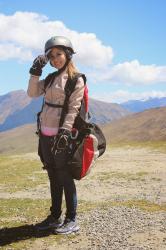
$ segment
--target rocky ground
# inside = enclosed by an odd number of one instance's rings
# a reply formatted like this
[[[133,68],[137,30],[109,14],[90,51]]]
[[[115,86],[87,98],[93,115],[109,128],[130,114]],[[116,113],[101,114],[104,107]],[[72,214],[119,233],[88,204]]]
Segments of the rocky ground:
[[[125,147],[123,148],[109,148],[105,154],[98,162],[95,167],[87,177],[80,181],[76,182],[78,193],[78,198],[82,206],[78,215],[78,222],[80,225],[80,231],[75,234],[61,237],[57,239],[55,234],[52,238],[51,243],[43,238],[36,238],[26,249],[71,250],[136,250],[162,250],[166,249],[166,171],[165,165],[166,159],[166,153],[154,149],[142,148]],[[20,198],[18,197],[36,199],[40,198],[49,199],[49,191],[48,184],[44,183],[31,189],[19,191],[14,193],[10,193],[0,190],[0,194],[1,198],[7,197]],[[15,249],[7,247],[2,249]],[[28,155],[23,157],[29,157]]]

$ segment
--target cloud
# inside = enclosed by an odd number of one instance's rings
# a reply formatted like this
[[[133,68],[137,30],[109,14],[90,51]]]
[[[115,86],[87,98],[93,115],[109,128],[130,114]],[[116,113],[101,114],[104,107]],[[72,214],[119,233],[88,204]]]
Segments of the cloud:
[[[14,59],[21,59],[23,61],[31,60],[32,56],[32,54],[31,50],[20,47],[15,45],[11,43],[7,43],[9,44],[0,44],[0,58],[1,60]]]
[[[134,60],[130,62],[128,62],[120,63],[109,68],[108,67],[103,71],[94,72],[90,75],[97,80],[95,81],[107,81],[111,83],[122,83],[126,85],[142,85],[155,84],[161,82],[166,82],[166,66],[146,65],[141,65],[138,60]]]
[[[79,33],[66,27],[61,21],[55,21],[49,20],[47,16],[41,15],[37,13],[29,12],[17,12],[10,16],[0,14],[0,59],[3,60],[13,58],[17,58],[23,60],[32,60],[34,54],[43,53],[44,45],[47,40],[51,37],[56,35],[60,35],[67,36],[72,42],[77,53],[75,56],[77,62],[85,66],[91,66],[95,68],[106,64],[107,65],[111,64],[113,56],[113,51],[111,47],[103,45],[101,41],[97,38],[95,34],[91,33]]]
[[[95,94],[90,97],[103,101],[113,103],[120,103],[125,102],[131,100],[147,100],[150,98],[159,98],[166,97],[166,92],[160,91],[151,91],[139,93],[137,92],[130,92],[122,90],[119,89],[119,90],[112,92],[114,91],[109,92],[101,93],[101,95],[99,94]]]
[[[74,60],[77,64],[83,66],[87,70],[89,78],[91,82],[107,82],[111,84],[138,85],[146,85],[155,84],[163,82],[166,82],[166,66],[148,65],[143,65],[137,60],[133,60],[129,62],[125,62],[114,65],[112,64],[113,56],[113,50],[111,46],[106,46],[98,39],[94,33],[80,33],[65,26],[63,22],[55,20],[50,20],[47,16],[32,12],[16,12],[12,15],[8,15],[0,14],[0,60],[15,59],[25,61],[32,61],[36,55],[44,53],[44,46],[46,41],[51,37],[57,35],[61,35],[69,37],[71,40],[75,49],[76,53]]]

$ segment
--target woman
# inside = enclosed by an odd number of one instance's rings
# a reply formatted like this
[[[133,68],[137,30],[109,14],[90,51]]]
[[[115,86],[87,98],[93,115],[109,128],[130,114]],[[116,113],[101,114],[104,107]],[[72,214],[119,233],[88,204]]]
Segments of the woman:
[[[58,234],[66,234],[78,231],[79,227],[76,220],[77,198],[75,183],[67,168],[68,145],[68,141],[70,137],[73,124],[76,116],[80,107],[84,92],[84,82],[81,76],[78,78],[74,92],[70,96],[68,107],[68,112],[63,123],[59,128],[59,124],[61,116],[62,108],[65,98],[65,86],[69,77],[73,78],[77,72],[76,68],[71,60],[74,53],[73,46],[68,38],[60,36],[55,36],[48,40],[45,45],[45,55],[39,56],[35,59],[32,66],[29,71],[31,75],[27,92],[30,97],[36,97],[44,95],[44,104],[39,117],[40,127],[40,143],[42,156],[45,167],[47,170],[50,183],[51,199],[52,203],[50,209],[50,215],[44,220],[35,226],[39,230],[53,229]],[[51,65],[51,66],[57,69],[55,78],[49,82],[45,90],[45,80],[39,80],[39,78],[42,74],[42,69],[49,60]],[[63,190],[65,195],[66,207],[66,212],[64,222],[62,219],[62,202]],[[56,154],[52,154],[52,147],[57,141],[60,146],[60,150],[56,150]]]

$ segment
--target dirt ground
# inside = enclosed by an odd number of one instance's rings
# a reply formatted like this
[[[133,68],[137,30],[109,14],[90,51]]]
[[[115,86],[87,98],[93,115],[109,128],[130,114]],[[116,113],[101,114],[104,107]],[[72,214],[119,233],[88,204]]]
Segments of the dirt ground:
[[[166,154],[155,149],[136,147],[137,148],[129,147],[117,148],[112,148],[108,149],[104,156],[99,159],[96,165],[88,176],[80,181],[76,181],[78,195],[78,199],[82,201],[89,202],[99,203],[108,201],[114,203],[118,206],[118,202],[126,202],[143,200],[149,203],[162,206],[166,204]],[[162,250],[166,249],[163,244],[166,238],[166,232],[161,232],[154,228],[151,232],[144,231],[140,233],[132,234],[129,241],[134,243],[134,247],[125,249],[145,249]],[[55,249],[63,250],[70,249],[88,249],[88,240],[85,241],[85,234],[84,230],[73,239],[73,244],[69,245],[67,240],[62,239],[60,244],[55,244],[52,246],[46,247],[41,239],[36,239],[31,249]],[[28,198],[35,199],[43,197],[49,199],[50,195],[48,182],[44,184],[25,191],[19,191],[11,194],[6,192],[1,188],[0,191],[0,198]],[[23,157],[32,157],[37,158],[36,154],[27,154]],[[138,248],[141,241],[146,243],[144,248]],[[158,213],[162,211],[156,211],[155,214],[156,218]],[[148,245],[148,242],[153,243],[152,245]],[[102,248],[90,248],[93,249],[102,249]],[[20,158],[24,156],[16,156]],[[148,210],[147,213],[152,214]]]

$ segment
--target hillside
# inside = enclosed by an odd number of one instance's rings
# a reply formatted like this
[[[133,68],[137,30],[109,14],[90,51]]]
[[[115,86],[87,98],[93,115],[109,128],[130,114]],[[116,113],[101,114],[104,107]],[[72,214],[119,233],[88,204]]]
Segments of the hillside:
[[[160,108],[150,109],[143,112],[133,114],[119,120],[111,123],[104,126],[104,132],[106,136],[108,142],[116,142],[145,141],[162,141],[166,140],[166,107],[162,107],[164,108]]]
[[[33,152],[37,150],[37,144],[38,138],[36,134],[35,135],[36,127],[34,124],[29,124],[27,125],[21,126],[17,128],[15,128],[5,132],[1,132],[0,135],[0,142],[1,140],[0,147],[0,154],[7,153],[20,153]]]

